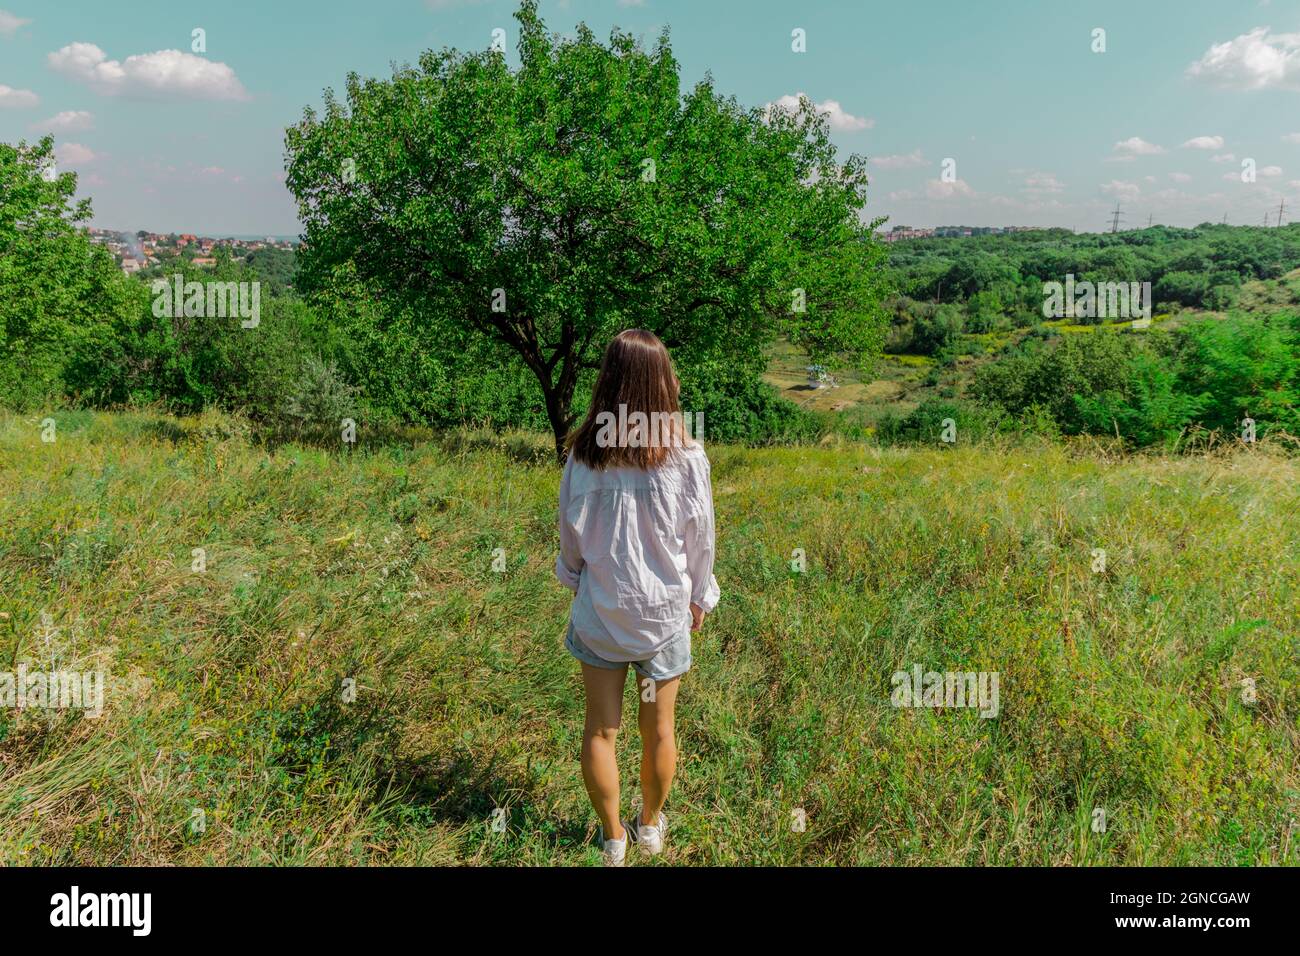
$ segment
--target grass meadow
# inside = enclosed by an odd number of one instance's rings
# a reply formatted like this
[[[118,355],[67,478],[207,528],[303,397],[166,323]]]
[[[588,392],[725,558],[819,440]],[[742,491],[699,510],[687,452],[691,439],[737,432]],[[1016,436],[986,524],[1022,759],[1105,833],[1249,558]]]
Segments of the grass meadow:
[[[847,864],[921,865],[1294,864],[1300,861],[1300,461],[1262,446],[1173,458],[1114,455],[1097,443],[890,448],[839,440],[817,447],[752,449],[711,445],[723,600],[698,635],[678,704],[679,774],[667,806],[674,832],[661,865]],[[578,763],[583,708],[578,666],[561,647],[570,596],[555,580],[557,472],[544,435],[469,433],[387,435],[383,443],[259,445],[237,417],[59,412],[55,441],[42,442],[42,417],[0,413],[0,667],[102,669],[108,678],[104,715],[0,709],[0,861],[6,864],[595,865],[600,857]],[[999,672],[1000,713],[891,707],[891,673],[912,668]],[[619,750],[627,809],[636,795],[636,687],[630,680]]]

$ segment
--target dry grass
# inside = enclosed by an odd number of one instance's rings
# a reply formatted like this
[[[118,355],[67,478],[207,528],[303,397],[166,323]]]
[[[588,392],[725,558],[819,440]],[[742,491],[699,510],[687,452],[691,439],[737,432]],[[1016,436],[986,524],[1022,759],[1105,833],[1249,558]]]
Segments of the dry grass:
[[[668,807],[675,829],[666,863],[1111,864],[1295,864],[1300,656],[1300,464],[1266,449],[1194,458],[1116,457],[1082,446],[887,449],[836,442],[813,449],[713,448],[723,602],[699,637],[679,708],[680,776]],[[0,711],[0,861],[66,864],[568,864],[593,862],[593,820],[576,767],[582,705],[576,666],[560,648],[568,596],[553,580],[556,474],[541,436],[464,434],[347,452],[289,445],[266,451],[232,419],[60,413],[55,443],[40,442],[40,418],[0,418],[0,671],[46,660],[109,674],[104,717]],[[999,672],[1001,714],[892,708],[890,674],[911,667]],[[634,719],[620,741],[629,796],[637,744]],[[493,808],[508,809],[508,831],[492,833]],[[493,549],[506,549],[508,571],[492,572]],[[1091,831],[1093,809],[1106,809],[1106,833]],[[807,832],[791,830],[793,808],[806,810]],[[192,572],[193,548],[206,549],[206,572]],[[1094,573],[1092,549],[1107,550],[1107,571]],[[794,548],[807,554],[804,574],[789,569]],[[1242,701],[1244,678],[1257,685],[1256,703]],[[339,693],[347,678],[357,682],[354,703]]]

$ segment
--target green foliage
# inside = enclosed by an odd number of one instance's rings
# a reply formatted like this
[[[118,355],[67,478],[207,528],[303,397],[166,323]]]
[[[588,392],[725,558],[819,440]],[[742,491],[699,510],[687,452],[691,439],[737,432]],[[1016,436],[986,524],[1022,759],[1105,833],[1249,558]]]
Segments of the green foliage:
[[[310,110],[287,134],[288,180],[307,228],[300,283],[313,293],[330,288],[344,268],[409,320],[424,349],[441,359],[470,332],[510,348],[536,379],[557,444],[572,420],[571,406],[580,375],[594,366],[605,342],[618,330],[636,325],[655,331],[672,348],[711,354],[728,347],[750,352],[772,341],[779,328],[816,358],[836,351],[864,361],[879,348],[883,336],[881,256],[863,219],[867,170],[862,156],[838,157],[825,119],[806,101],[793,113],[745,108],[716,92],[707,78],[682,93],[681,75],[665,33],[649,52],[630,34],[615,31],[604,45],[583,25],[570,40],[548,34],[531,0],[518,9],[520,69],[511,71],[500,53],[427,52],[386,81],[348,77],[345,104],[328,93],[323,114]]]
[[[1206,428],[1239,434],[1242,419],[1249,417],[1256,421],[1259,436],[1279,430],[1300,438],[1300,314],[1281,314],[1269,317],[1249,318],[1239,315],[1222,322],[1197,323],[1179,331],[1177,356],[1179,387],[1186,394],[1205,397],[1205,404],[1196,421]]]
[[[1278,431],[1300,436],[1300,319],[1284,314],[1271,317],[1233,316],[1225,320],[1194,323],[1167,333],[1119,334],[1103,331],[1059,337],[1053,345],[1029,340],[1018,349],[977,369],[970,393],[982,402],[1020,414],[1033,407],[1044,409],[1065,433],[1114,434],[1137,446],[1171,443],[1191,425],[1230,436],[1240,433],[1244,418],[1253,418],[1259,437]]]
[[[984,292],[996,295],[1004,310],[1014,314],[1031,312],[1041,315],[1044,282],[1064,282],[1067,273],[1096,282],[1152,282],[1154,301],[1218,309],[1231,307],[1231,293],[1222,287],[1239,287],[1243,281],[1274,278],[1300,266],[1300,224],[1279,228],[1237,227],[1205,225],[1192,229],[1159,227],[1108,234],[1079,234],[1053,229],[963,238],[932,238],[890,243],[889,264],[896,287],[913,298],[947,302],[969,301]],[[971,312],[976,316],[987,310],[982,303]]]
[[[1209,278],[1203,273],[1176,271],[1163,274],[1153,287],[1153,300],[1157,303],[1175,302],[1187,306],[1197,306],[1201,304],[1208,288]]]
[[[702,413],[704,441],[764,445],[809,442],[824,434],[825,426],[817,416],[801,409],[778,395],[775,389],[743,366],[722,359],[691,364],[682,374],[682,405],[685,414]]]
[[[330,355],[331,335],[306,304],[294,298],[259,294],[260,315],[255,326],[245,327],[245,318],[232,309],[225,315],[177,316],[162,297],[163,287],[174,288],[172,275],[152,280],[148,287],[149,305],[116,321],[110,340],[101,345],[113,361],[79,365],[78,388],[105,403],[161,402],[178,411],[196,412],[209,405],[242,410],[258,421],[276,421],[299,384],[306,358],[312,354]],[[246,283],[249,293],[261,277],[242,263],[226,259],[212,269],[175,270],[185,283]]]
[[[283,418],[297,428],[318,427],[338,427],[341,421],[356,414],[356,389],[341,379],[335,365],[313,355],[307,357],[300,372],[299,377],[286,402],[283,411]]]
[[[910,412],[904,415],[889,413],[882,417],[877,426],[877,438],[887,443],[945,444],[943,437],[946,422],[951,421],[955,431],[955,444],[985,441],[1007,427],[1005,416],[996,409],[975,403],[949,399],[926,399]]]
[[[944,305],[927,314],[918,314],[912,324],[911,338],[909,352],[925,355],[935,355],[954,344],[963,329],[963,317],[960,309],[953,305]]]
[[[1196,419],[1208,402],[1206,397],[1189,395],[1178,390],[1176,376],[1169,366],[1147,350],[1135,350],[1129,358],[1127,379],[1120,388],[1106,388],[1094,394],[1076,395],[1079,427],[1083,430],[1103,434],[1112,429],[1116,435],[1138,446],[1175,442],[1188,424]]]
[[[971,394],[978,399],[1017,414],[1033,405],[1048,410],[1064,431],[1072,434],[1083,430],[1085,424],[1079,413],[1076,396],[1090,396],[1123,389],[1129,378],[1129,361],[1134,341],[1104,332],[1063,336],[1054,347],[1046,347],[1034,340],[1027,342],[1020,350],[978,369],[971,386]]]
[[[0,145],[0,403],[24,409],[62,402],[67,391],[78,391],[76,381],[67,381],[69,362],[99,362],[98,349],[111,339],[110,326],[139,307],[138,291],[129,284],[106,251],[91,244],[86,233],[77,227],[92,215],[88,199],[75,203],[76,175],[64,172],[48,180],[42,173],[54,162],[53,142],[48,136],[35,145]]]

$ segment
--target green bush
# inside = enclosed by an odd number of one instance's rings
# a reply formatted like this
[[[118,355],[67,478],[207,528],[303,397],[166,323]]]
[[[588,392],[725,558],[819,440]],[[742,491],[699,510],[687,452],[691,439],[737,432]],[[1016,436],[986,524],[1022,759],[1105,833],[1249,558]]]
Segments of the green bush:
[[[116,266],[109,252],[92,244],[80,225],[91,217],[90,201],[75,202],[76,176],[67,172],[47,180],[42,173],[54,161],[53,142],[48,136],[33,146],[0,144],[0,403],[20,410],[62,404],[77,382],[69,382],[69,363],[104,362],[112,356],[95,356],[97,349],[111,340],[110,326],[137,307],[136,290]]]
[[[817,440],[828,427],[816,414],[800,408],[782,397],[749,366],[717,360],[690,364],[679,362],[678,371],[682,381],[681,405],[685,413],[703,412],[705,441],[759,445],[803,443]]]
[[[283,408],[282,421],[294,428],[337,427],[343,419],[356,416],[356,388],[342,380],[335,365],[312,354],[305,360],[298,379]]]
[[[1093,396],[1109,391],[1121,391],[1130,379],[1130,358],[1136,339],[1102,331],[1062,336],[1054,347],[1032,340],[1016,352],[978,369],[971,386],[972,396],[988,404],[996,405],[1016,415],[1034,404],[1046,408],[1064,432],[1074,433],[1085,430],[1086,424],[1079,411],[1075,396]]]
[[[880,419],[876,433],[878,439],[884,443],[913,444],[942,444],[946,421],[950,420],[955,428],[955,443],[961,444],[986,440],[1011,425],[1001,411],[991,406],[951,399],[927,399],[906,415],[887,414]]]
[[[1300,435],[1300,318],[1285,314],[1265,318],[1234,315],[1223,321],[1198,321],[1169,333],[1119,334],[1106,332],[1063,336],[1055,346],[1032,341],[978,370],[969,391],[977,400],[1021,417],[1031,409],[1042,409],[1063,432],[1117,435],[1136,447],[1172,442],[1191,425],[1230,435],[1239,434],[1244,418],[1253,418],[1259,438],[1274,432]]]
[[[923,355],[936,355],[956,342],[963,329],[963,319],[961,309],[951,304],[938,307],[934,312],[927,315],[919,315],[913,320],[910,352]]]

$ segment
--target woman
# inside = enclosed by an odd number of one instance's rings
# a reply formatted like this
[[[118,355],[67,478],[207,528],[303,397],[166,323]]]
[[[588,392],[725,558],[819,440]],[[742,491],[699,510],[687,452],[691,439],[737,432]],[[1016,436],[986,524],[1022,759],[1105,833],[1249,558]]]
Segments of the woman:
[[[662,811],[675,770],[674,708],[680,678],[691,666],[691,636],[718,601],[719,589],[713,575],[714,525],[709,462],[701,446],[687,435],[679,405],[680,385],[664,344],[651,332],[628,329],[607,346],[586,420],[570,435],[559,500],[560,552],[555,566],[558,579],[575,593],[566,642],[566,649],[581,662],[587,711],[581,755],[584,783],[600,821],[604,864],[622,867],[629,837],[648,855],[662,853],[668,823]],[[639,677],[642,805],[636,819],[620,820],[615,744],[629,662]]]

